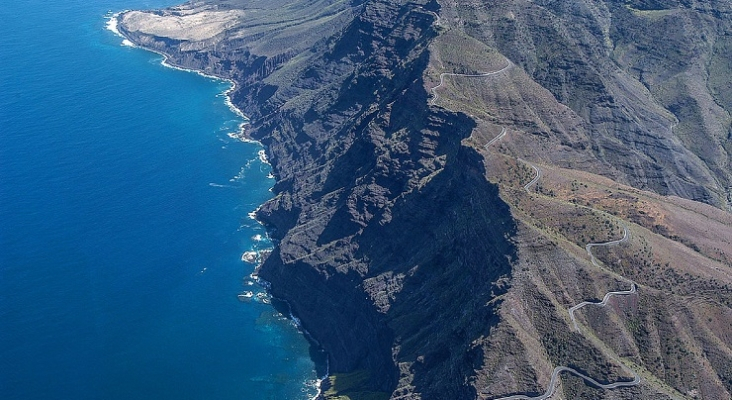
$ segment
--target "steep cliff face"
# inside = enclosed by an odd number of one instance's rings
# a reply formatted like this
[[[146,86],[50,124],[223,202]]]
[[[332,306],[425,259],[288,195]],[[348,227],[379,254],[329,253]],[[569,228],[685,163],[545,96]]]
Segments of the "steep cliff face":
[[[474,389],[466,384],[482,356],[476,350],[471,357],[471,342],[488,333],[496,320],[490,298],[506,289],[496,282],[510,272],[512,219],[495,188],[486,181],[480,155],[460,142],[471,134],[474,124],[467,117],[427,108],[427,93],[423,90],[422,72],[426,67],[433,17],[413,4],[369,2],[361,15],[328,45],[328,53],[298,74],[292,87],[317,87],[316,100],[306,106],[298,105],[299,95],[283,103],[279,114],[265,121],[254,133],[272,152],[278,177],[278,196],[259,211],[261,219],[275,228],[279,242],[276,253],[262,266],[261,276],[273,282],[273,293],[288,299],[308,330],[319,340],[330,356],[331,373],[365,371],[372,390],[389,394],[398,388],[437,398],[475,398]],[[325,76],[317,71],[345,71]]]
[[[227,39],[220,37],[205,38],[207,52],[190,51],[191,44],[153,35],[128,23],[125,33],[139,44],[164,52],[172,62],[232,78],[240,85],[233,98],[254,118],[248,133],[267,146],[277,180],[274,199],[260,209],[257,216],[270,227],[278,246],[262,267],[259,275],[272,283],[273,295],[286,299],[305,327],[328,353],[331,374],[358,373],[358,391],[390,394],[396,390],[419,393],[428,398],[473,398],[477,396],[469,381],[483,354],[470,343],[488,334],[497,321],[493,298],[506,290],[513,248],[509,240],[515,228],[507,207],[499,198],[497,189],[486,180],[481,155],[461,142],[471,135],[474,124],[468,117],[429,107],[422,76],[429,60],[428,44],[436,34],[433,28],[435,17],[426,10],[437,5],[415,2],[370,1],[362,5],[333,3],[356,16],[332,36],[275,52],[290,57],[260,59],[254,49],[214,45]],[[237,68],[221,59],[236,59]],[[272,61],[272,69],[260,69]],[[252,78],[251,71],[264,71]],[[307,5],[312,10],[321,4]]]
[[[328,354],[331,377],[326,383],[328,398],[473,399],[560,391],[569,398],[723,398],[731,393],[732,343],[724,326],[732,324],[728,292],[732,284],[732,222],[724,211],[639,191],[638,187],[725,207],[730,186],[730,82],[728,5],[713,2],[523,1],[466,1],[214,0],[159,11],[121,15],[121,31],[136,43],[165,54],[171,63],[235,80],[234,103],[253,119],[246,132],[266,146],[277,180],[274,197],[257,211],[277,244],[259,274],[271,282],[273,295],[287,300],[310,334]],[[630,364],[643,377],[640,383],[605,391],[564,374],[558,384],[551,371],[566,365],[603,383],[632,381]],[[627,290],[631,278],[639,289],[605,308],[587,308],[570,317],[569,309],[585,300],[600,300],[610,291]],[[598,262],[588,255],[587,244],[617,240],[625,231],[631,238],[612,249],[597,248]]]

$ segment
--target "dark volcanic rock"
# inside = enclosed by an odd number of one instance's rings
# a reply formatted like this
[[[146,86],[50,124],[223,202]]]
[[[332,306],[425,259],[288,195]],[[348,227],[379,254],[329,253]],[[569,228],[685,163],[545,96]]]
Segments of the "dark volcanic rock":
[[[417,2],[371,1],[361,4],[333,1],[331,5],[354,17],[346,25],[345,18],[327,23],[334,34],[319,40],[308,39],[260,56],[250,45],[234,46],[231,39],[214,37],[205,48],[126,29],[125,34],[139,44],[168,54],[170,62],[234,79],[238,85],[233,100],[254,118],[249,134],[266,145],[277,180],[274,198],[259,209],[258,216],[270,229],[278,244],[259,274],[271,282],[273,295],[287,300],[306,328],[328,354],[331,374],[356,372],[365,377],[356,390],[389,394],[397,390],[419,393],[426,398],[476,398],[476,392],[468,382],[482,361],[482,352],[471,344],[496,325],[494,297],[504,292],[514,250],[508,239],[515,229],[507,206],[499,199],[497,188],[487,182],[481,156],[460,142],[471,134],[475,123],[465,116],[430,108],[422,77],[429,58],[427,46],[434,35],[434,17]]]
[[[259,217],[278,231],[279,247],[263,267],[260,275],[273,282],[273,294],[289,299],[308,330],[330,354],[331,372],[369,371],[372,389],[391,394],[400,378],[398,363],[415,364],[411,369],[415,391],[434,398],[475,398],[474,390],[465,384],[481,357],[471,354],[470,342],[487,333],[496,321],[487,302],[506,288],[496,287],[496,281],[510,272],[508,258],[513,250],[507,239],[514,227],[506,206],[498,197],[497,190],[485,180],[481,158],[475,151],[461,145],[461,140],[469,136],[474,125],[469,118],[428,108],[421,76],[427,61],[426,45],[431,34],[432,17],[412,5],[371,2],[318,63],[305,70],[293,86],[326,85],[312,106],[273,117],[253,133],[270,148],[279,180],[278,197],[260,209]],[[318,75],[316,71],[346,71],[340,75]],[[276,127],[277,137],[270,133]]]

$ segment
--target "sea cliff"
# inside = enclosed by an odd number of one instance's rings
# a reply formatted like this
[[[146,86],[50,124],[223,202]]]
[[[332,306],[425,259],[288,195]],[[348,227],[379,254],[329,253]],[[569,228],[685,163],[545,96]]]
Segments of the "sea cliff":
[[[493,299],[505,291],[514,249],[509,239],[516,229],[506,205],[498,196],[498,188],[487,181],[481,155],[461,142],[469,137],[475,124],[465,116],[430,107],[422,76],[428,61],[427,45],[434,34],[434,16],[426,10],[427,4],[374,1],[362,5],[350,4],[339,13],[359,13],[354,19],[339,27],[337,35],[320,41],[298,53],[290,49],[278,58],[244,53],[238,58],[230,54],[242,50],[226,46],[220,53],[189,52],[180,40],[133,31],[124,15],[119,29],[134,43],[166,54],[169,63],[232,79],[238,84],[232,100],[253,119],[246,133],[265,144],[277,180],[274,199],[261,207],[256,216],[269,227],[277,247],[260,269],[260,276],[272,283],[272,294],[288,301],[304,327],[329,355],[330,374],[357,373],[358,391],[378,393],[388,397],[398,386],[436,398],[475,398],[475,390],[468,383],[483,355],[471,343],[490,332],[497,321]],[[300,56],[304,61],[289,64],[288,71],[277,70],[278,64]],[[291,80],[287,88],[276,83],[286,78]]]
[[[633,67],[624,72],[610,62],[612,43],[620,50],[632,41],[621,32],[639,18],[686,14],[621,6],[611,2],[581,2],[582,19],[561,7],[516,1],[484,5],[477,2],[318,0],[300,2],[223,0],[194,3],[159,11],[121,14],[120,31],[135,44],[166,54],[169,63],[235,81],[231,101],[252,119],[245,133],[264,144],[276,178],[274,197],[256,212],[274,239],[275,249],[260,268],[260,275],[270,282],[273,295],[287,301],[313,339],[328,355],[330,373],[324,397],[428,399],[496,398],[517,393],[535,396],[555,389],[554,368],[567,367],[605,383],[631,382],[609,391],[575,377],[562,382],[562,392],[571,398],[678,398],[689,392],[721,397],[732,392],[732,383],[720,378],[732,363],[727,351],[728,339],[711,319],[702,334],[695,329],[706,313],[732,318],[728,294],[732,223],[725,212],[700,203],[679,207],[674,199],[638,189],[649,189],[727,207],[728,158],[719,128],[710,136],[715,142],[714,157],[706,158],[674,135],[676,126],[692,126],[688,116],[665,102],[666,88],[633,80]],[[580,303],[624,290],[637,281],[638,288],[606,309],[571,319],[567,310]],[[714,234],[689,228],[688,220],[716,227]],[[635,382],[628,363],[652,378]],[[683,368],[677,361],[682,354],[692,357],[694,368]],[[614,243],[626,232],[631,238],[608,250],[599,243]],[[617,17],[612,31],[607,25],[609,13]],[[703,7],[688,12],[710,18]],[[673,324],[681,313],[690,319]],[[596,257],[586,245],[598,245]]]

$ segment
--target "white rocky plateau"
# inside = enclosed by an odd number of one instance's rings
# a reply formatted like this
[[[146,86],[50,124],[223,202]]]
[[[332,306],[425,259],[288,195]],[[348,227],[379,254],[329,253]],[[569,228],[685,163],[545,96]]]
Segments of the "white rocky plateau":
[[[216,10],[208,8],[179,8],[171,11],[167,11],[162,14],[142,11],[130,11],[122,15],[122,21],[129,30],[171,39],[185,41],[201,41],[213,38],[236,25],[245,12],[241,10]]]

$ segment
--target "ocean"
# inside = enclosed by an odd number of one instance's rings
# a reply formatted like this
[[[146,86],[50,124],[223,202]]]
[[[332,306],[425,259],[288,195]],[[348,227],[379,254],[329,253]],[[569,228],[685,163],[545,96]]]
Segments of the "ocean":
[[[149,9],[175,5],[175,1],[157,0],[27,1],[5,3],[0,10],[0,265],[0,399],[308,399],[314,395],[315,370],[307,342],[296,326],[255,294],[264,291],[246,280],[254,266],[241,261],[242,252],[270,247],[264,230],[249,214],[272,195],[269,166],[259,158],[260,146],[230,138],[244,120],[227,107],[223,94],[229,83],[162,66],[160,55],[121,45],[122,39],[106,29],[109,13],[129,9]],[[250,290],[255,297],[240,299],[236,296]]]

